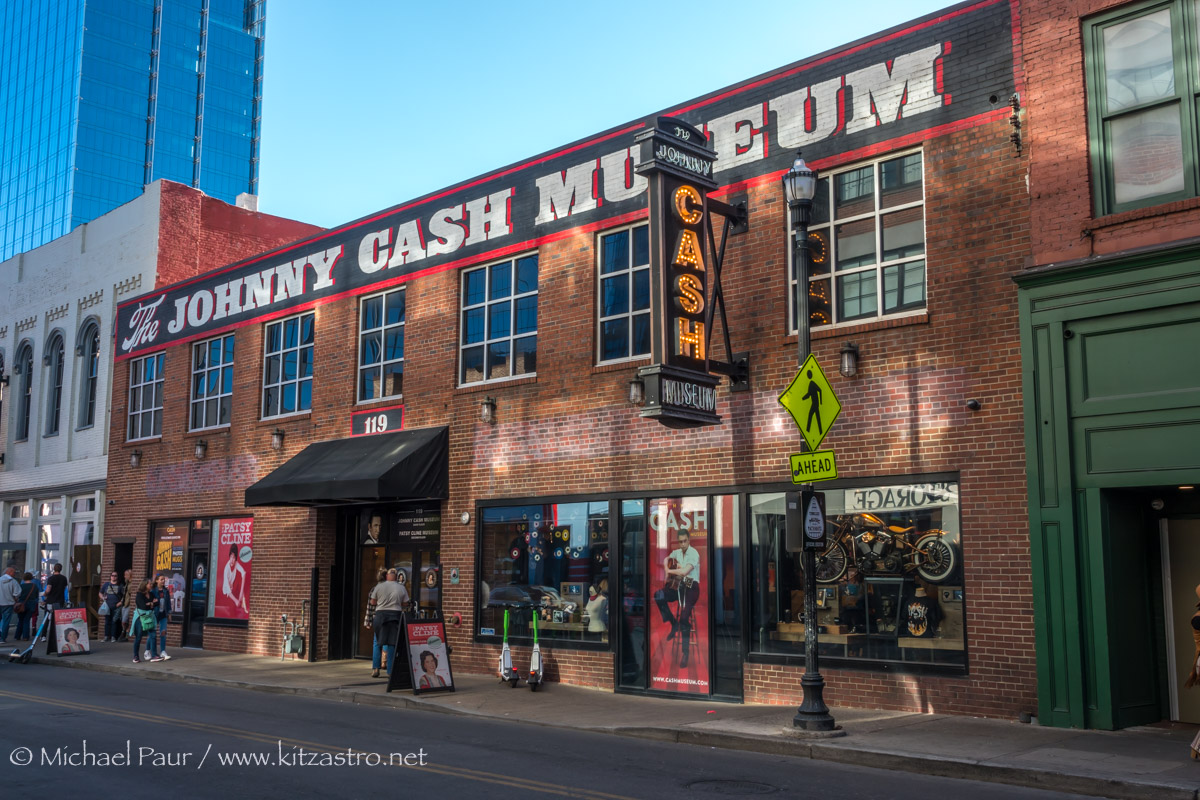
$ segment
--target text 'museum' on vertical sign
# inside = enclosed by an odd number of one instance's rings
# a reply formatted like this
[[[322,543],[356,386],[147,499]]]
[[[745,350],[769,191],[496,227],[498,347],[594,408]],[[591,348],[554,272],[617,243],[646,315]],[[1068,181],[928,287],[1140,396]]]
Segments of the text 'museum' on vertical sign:
[[[720,423],[716,410],[716,387],[720,379],[707,372],[706,310],[709,301],[707,192],[718,187],[712,172],[716,157],[703,133],[677,118],[657,117],[655,127],[634,138],[641,149],[641,162],[635,171],[647,178],[649,197],[652,331],[651,336],[652,365],[639,371],[646,385],[646,405],[641,416],[653,418],[670,427],[689,427]]]

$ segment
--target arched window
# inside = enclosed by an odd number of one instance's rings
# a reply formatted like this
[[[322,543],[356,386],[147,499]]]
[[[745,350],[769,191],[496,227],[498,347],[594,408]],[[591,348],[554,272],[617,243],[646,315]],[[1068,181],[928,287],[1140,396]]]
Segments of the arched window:
[[[95,408],[98,379],[100,342],[99,329],[95,323],[89,323],[84,329],[79,341],[77,351],[83,358],[81,374],[82,378],[79,401],[79,428],[93,427],[95,420]]]
[[[27,342],[18,351],[15,370],[15,375],[19,381],[18,387],[16,432],[15,439],[19,441],[28,440],[29,431],[32,391],[32,363],[33,359],[32,348]]]
[[[47,416],[45,430],[45,436],[58,435],[60,426],[60,414],[62,404],[65,356],[63,339],[61,335],[56,334],[52,338],[47,349],[45,364],[49,367],[49,381],[50,389],[47,399]]]

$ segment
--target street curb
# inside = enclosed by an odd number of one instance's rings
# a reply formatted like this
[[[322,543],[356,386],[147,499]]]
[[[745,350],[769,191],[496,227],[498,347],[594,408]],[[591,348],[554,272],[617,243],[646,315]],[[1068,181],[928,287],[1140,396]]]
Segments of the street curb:
[[[209,678],[181,673],[36,656],[31,663],[96,671],[147,679],[343,701],[359,704],[514,722],[689,745],[812,759],[854,766],[986,782],[1126,800],[1200,800],[1200,788],[1188,789],[1176,786],[1113,778],[1100,778],[960,759],[942,758],[866,748],[843,739],[831,741],[807,740],[704,730],[683,727],[593,726],[578,723],[568,724],[504,717],[393,693],[378,694],[340,687],[326,688],[288,687],[228,679]]]

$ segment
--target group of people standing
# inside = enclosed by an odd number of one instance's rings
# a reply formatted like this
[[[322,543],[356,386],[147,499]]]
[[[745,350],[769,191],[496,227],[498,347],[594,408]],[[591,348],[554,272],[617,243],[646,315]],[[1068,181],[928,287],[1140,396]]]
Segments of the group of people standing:
[[[14,641],[29,641],[35,634],[40,600],[44,605],[46,614],[67,604],[67,579],[62,574],[62,564],[56,564],[44,588],[31,572],[25,572],[19,581],[15,564],[8,564],[0,578],[0,645],[6,645],[14,616],[16,620]]]
[[[154,580],[133,581],[132,570],[126,570],[122,581],[116,572],[111,572],[109,580],[100,588],[101,614],[105,619],[105,642],[127,641],[133,637],[133,664],[142,661],[163,661],[171,658],[166,652],[168,621],[172,603],[173,588],[166,575],[159,574]],[[146,650],[141,650],[143,637],[147,638]]]

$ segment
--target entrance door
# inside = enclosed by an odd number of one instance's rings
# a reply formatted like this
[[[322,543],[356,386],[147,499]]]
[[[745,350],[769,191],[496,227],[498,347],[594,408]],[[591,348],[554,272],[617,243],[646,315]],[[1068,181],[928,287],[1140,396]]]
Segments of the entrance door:
[[[359,619],[362,620],[370,592],[377,582],[379,570],[387,569],[386,548],[382,546],[361,547],[359,583],[359,595],[357,607],[359,611]],[[354,628],[357,632],[356,656],[367,658],[372,657],[373,633],[360,623]]]
[[[186,647],[202,648],[203,628],[207,611],[209,580],[209,554],[207,550],[190,550],[189,555],[188,574],[190,578],[189,582],[182,636],[182,644]]]
[[[623,689],[644,690],[648,687],[647,654],[646,540],[644,512],[644,500],[625,500],[620,503],[621,568],[613,602],[620,602],[620,613],[610,613],[609,619],[619,627],[618,650],[618,686]]]
[[[1197,603],[1196,586],[1200,578],[1200,519],[1176,519],[1167,521],[1167,541],[1168,563],[1164,565],[1169,580],[1168,633],[1172,640],[1174,655],[1170,665],[1171,673],[1169,678],[1172,689],[1174,718],[1183,722],[1200,723],[1200,689],[1183,689],[1183,683],[1192,669],[1195,647],[1190,621]]]

